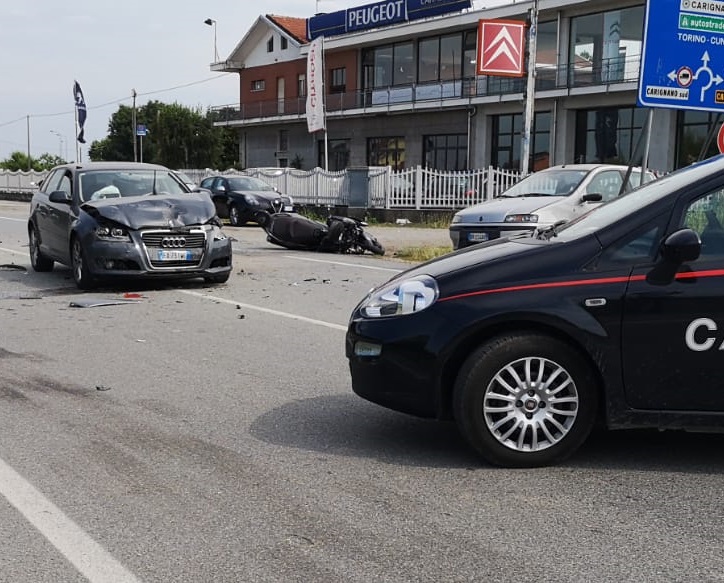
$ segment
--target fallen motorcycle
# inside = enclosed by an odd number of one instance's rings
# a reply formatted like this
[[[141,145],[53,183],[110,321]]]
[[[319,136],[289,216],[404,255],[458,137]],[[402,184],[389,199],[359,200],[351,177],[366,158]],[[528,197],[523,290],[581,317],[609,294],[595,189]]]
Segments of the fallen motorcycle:
[[[362,254],[368,251],[377,255],[384,255],[384,248],[375,237],[363,230],[368,224],[358,219],[334,215],[329,217],[325,224],[308,218],[297,213],[289,212],[269,213],[265,211],[260,211],[255,214],[255,221],[267,232],[267,241],[288,249],[347,254]]]

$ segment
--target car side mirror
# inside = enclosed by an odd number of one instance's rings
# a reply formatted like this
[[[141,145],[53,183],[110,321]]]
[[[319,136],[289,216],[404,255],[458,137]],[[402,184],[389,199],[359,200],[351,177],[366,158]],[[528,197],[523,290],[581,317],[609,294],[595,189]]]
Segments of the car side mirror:
[[[687,228],[676,231],[667,237],[662,244],[661,251],[664,260],[679,264],[698,259],[700,255],[702,246],[700,237],[696,232],[691,229]]]
[[[603,199],[603,195],[600,193],[586,193],[581,197],[581,201],[582,203],[591,202],[601,202]]]
[[[661,261],[646,275],[646,281],[652,285],[666,285],[672,282],[675,278],[680,266],[684,263],[698,259],[701,252],[701,241],[699,235],[690,228],[679,230],[669,235],[663,242],[660,249],[661,255]]]
[[[49,201],[54,203],[63,204],[70,204],[71,198],[69,194],[64,191],[53,191],[49,196]]]

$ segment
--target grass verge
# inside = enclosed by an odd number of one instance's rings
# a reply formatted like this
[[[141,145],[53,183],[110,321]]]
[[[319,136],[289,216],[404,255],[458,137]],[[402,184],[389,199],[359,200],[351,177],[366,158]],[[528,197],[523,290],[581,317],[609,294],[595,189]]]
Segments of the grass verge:
[[[408,261],[421,262],[427,261],[446,254],[452,252],[452,246],[426,246],[424,247],[403,247],[394,251],[394,257]]]

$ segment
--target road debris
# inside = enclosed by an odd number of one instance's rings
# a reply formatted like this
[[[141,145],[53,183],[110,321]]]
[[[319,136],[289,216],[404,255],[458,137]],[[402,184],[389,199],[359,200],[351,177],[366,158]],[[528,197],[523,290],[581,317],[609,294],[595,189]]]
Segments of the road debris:
[[[71,301],[69,305],[70,307],[79,308],[87,308],[105,306],[139,303],[139,300],[126,298],[110,299],[96,297],[94,298],[82,298],[78,300]]]

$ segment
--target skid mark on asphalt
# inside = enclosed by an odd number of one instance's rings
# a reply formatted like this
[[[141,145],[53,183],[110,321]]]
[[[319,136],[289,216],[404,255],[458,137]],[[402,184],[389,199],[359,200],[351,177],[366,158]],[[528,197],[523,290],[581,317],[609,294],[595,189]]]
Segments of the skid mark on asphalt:
[[[211,301],[224,303],[277,316],[304,322],[346,332],[348,326],[344,326],[298,315],[253,305],[219,297],[205,294],[188,290],[179,290],[179,292],[188,295]]]
[[[14,507],[91,583],[140,583],[138,579],[118,562],[101,546],[11,467],[0,459],[0,494]]]
[[[399,273],[404,270],[399,269],[376,267],[378,266],[371,266],[360,264],[348,263],[336,261],[315,259],[303,257],[286,255],[283,257],[304,261],[337,265],[356,268],[365,269],[384,271],[388,272]]]

